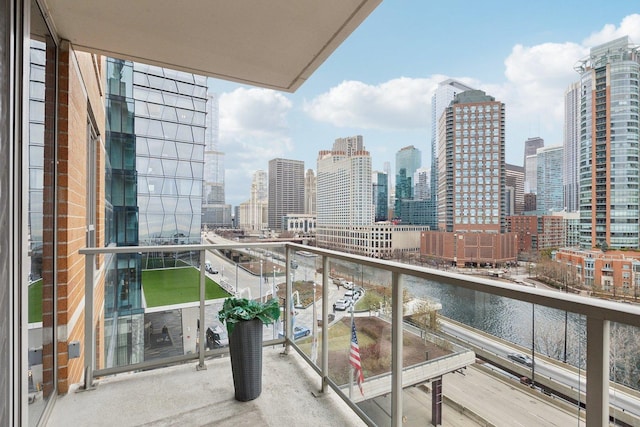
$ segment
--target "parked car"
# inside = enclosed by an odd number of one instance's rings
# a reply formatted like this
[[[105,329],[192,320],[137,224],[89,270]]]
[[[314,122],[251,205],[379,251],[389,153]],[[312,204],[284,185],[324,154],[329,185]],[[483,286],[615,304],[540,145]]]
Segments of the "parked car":
[[[344,311],[348,309],[352,306],[353,302],[352,300],[348,299],[338,299],[334,304],[334,308],[335,310]]]
[[[228,336],[226,330],[222,327],[217,325],[212,327],[207,328],[206,335],[206,341],[208,349],[215,349],[229,346]]]
[[[529,367],[533,366],[533,360],[528,356],[518,353],[508,353],[508,358],[518,363],[525,365]]]
[[[294,326],[294,340],[295,340],[309,336],[311,332],[310,329],[304,326]],[[282,332],[279,333],[280,338],[283,338],[284,336]]]
[[[343,280],[342,283],[341,283],[344,288],[348,290],[352,290],[354,286],[353,282],[345,280]]]

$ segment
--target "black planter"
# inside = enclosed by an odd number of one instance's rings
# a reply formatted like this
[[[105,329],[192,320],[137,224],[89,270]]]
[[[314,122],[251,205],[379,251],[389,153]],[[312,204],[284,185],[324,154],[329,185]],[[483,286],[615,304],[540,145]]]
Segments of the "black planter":
[[[240,401],[249,401],[258,397],[261,393],[263,326],[262,321],[258,319],[247,321],[242,321],[236,324],[229,338],[230,354],[235,391],[235,398]]]

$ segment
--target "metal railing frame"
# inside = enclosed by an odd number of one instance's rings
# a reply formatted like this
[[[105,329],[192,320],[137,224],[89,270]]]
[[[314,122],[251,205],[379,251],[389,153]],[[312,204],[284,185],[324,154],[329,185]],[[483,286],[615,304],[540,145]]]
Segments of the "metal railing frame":
[[[206,251],[223,249],[284,247],[285,251],[286,285],[285,314],[286,338],[265,341],[263,345],[285,344],[287,350],[292,346],[297,349],[292,336],[292,318],[290,312],[292,286],[290,273],[291,251],[302,250],[322,256],[323,275],[322,312],[323,325],[328,324],[329,303],[328,299],[329,259],[335,259],[392,272],[392,403],[391,426],[398,427],[402,426],[402,279],[402,274],[440,282],[467,289],[575,313],[585,316],[587,325],[587,353],[589,362],[586,369],[587,386],[586,393],[586,427],[606,426],[609,421],[609,337],[610,321],[640,327],[640,307],[544,289],[533,288],[445,271],[382,260],[330,250],[316,248],[288,242],[273,243],[211,244],[129,247],[86,248],[79,251],[85,255],[85,353],[91,356],[85,358],[85,388],[92,388],[95,376],[129,371],[156,366],[152,362],[95,371],[94,325],[94,275],[95,256],[99,254],[200,251],[200,261],[203,266]],[[204,369],[204,356],[225,352],[224,350],[204,351],[204,328],[200,328],[200,354],[175,357],[156,362],[157,366],[165,366],[169,362],[179,362],[198,359],[198,369]],[[328,334],[323,334],[320,373],[322,380],[320,389],[323,393],[332,384],[328,373]],[[204,267],[200,275],[200,316],[204,319]],[[350,405],[368,423],[372,422],[354,405]],[[317,370],[308,358],[303,357]]]

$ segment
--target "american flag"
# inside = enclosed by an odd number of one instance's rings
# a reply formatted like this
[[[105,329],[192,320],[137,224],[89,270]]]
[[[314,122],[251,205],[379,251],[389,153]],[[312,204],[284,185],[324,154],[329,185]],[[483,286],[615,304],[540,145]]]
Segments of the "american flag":
[[[355,371],[356,378],[361,394],[364,395],[362,385],[364,378],[361,363],[359,348],[356,332],[355,323],[356,322],[352,321],[351,336],[351,341],[349,359],[350,364],[352,365]]]

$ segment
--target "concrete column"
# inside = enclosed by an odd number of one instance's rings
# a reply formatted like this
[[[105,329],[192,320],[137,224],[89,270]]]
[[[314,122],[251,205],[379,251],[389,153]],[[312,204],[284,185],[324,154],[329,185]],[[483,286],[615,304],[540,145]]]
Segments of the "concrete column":
[[[587,339],[586,400],[586,423],[587,427],[605,426],[609,424],[609,361],[610,339],[610,325],[609,321],[598,319],[591,317],[587,317]]]
[[[401,427],[403,415],[403,396],[402,379],[403,357],[403,299],[402,284],[400,276],[397,272],[393,272],[392,275],[392,380],[391,427]]]

